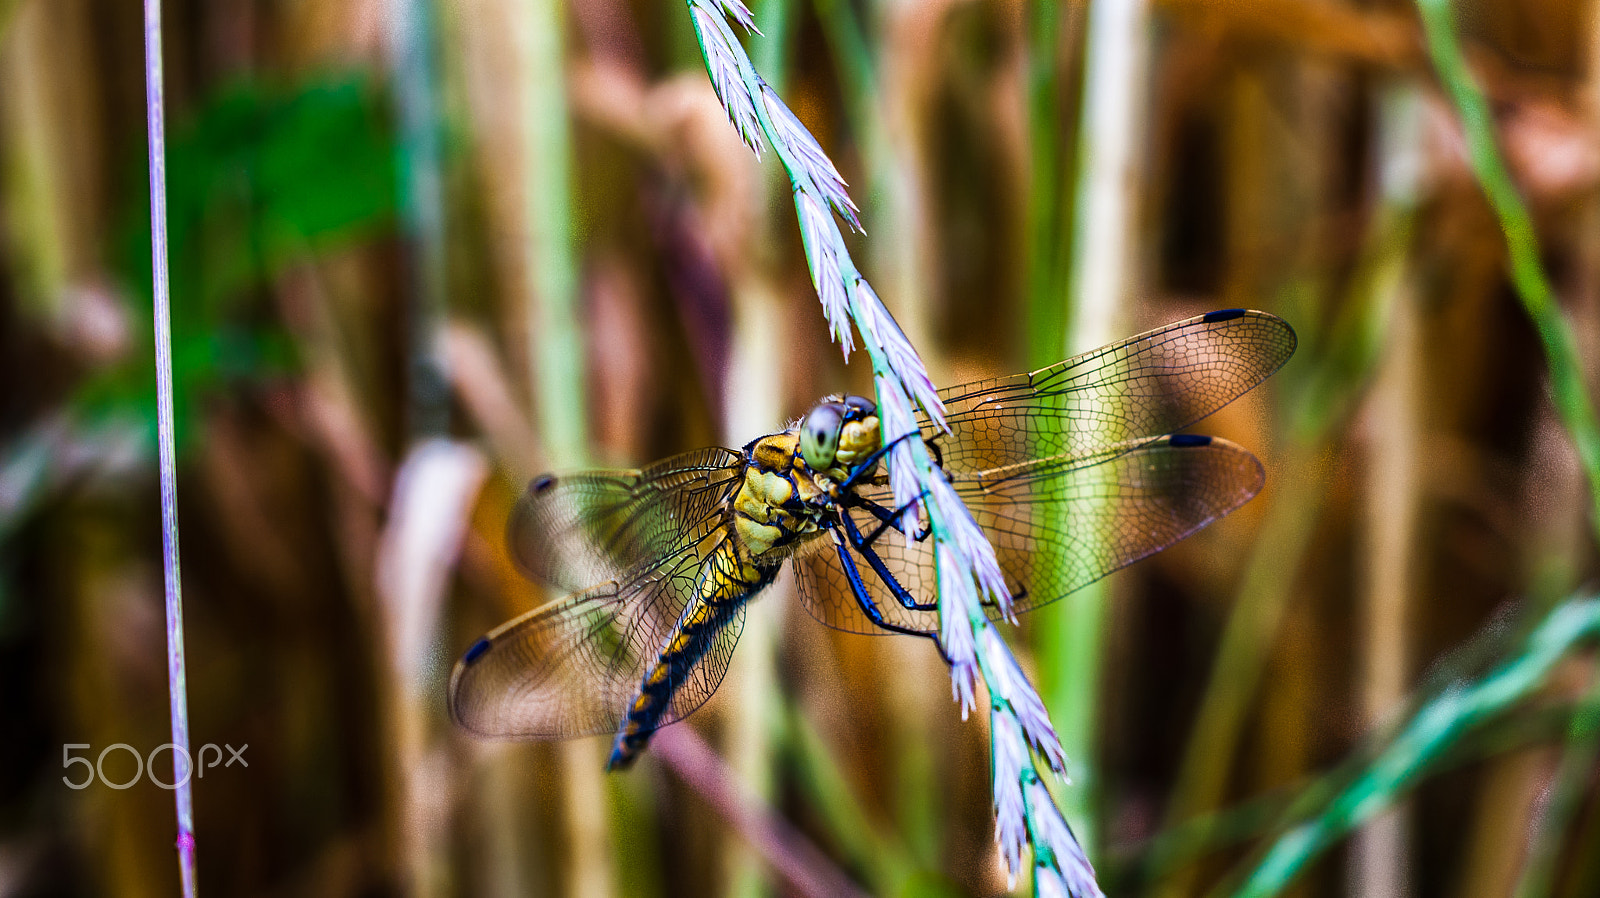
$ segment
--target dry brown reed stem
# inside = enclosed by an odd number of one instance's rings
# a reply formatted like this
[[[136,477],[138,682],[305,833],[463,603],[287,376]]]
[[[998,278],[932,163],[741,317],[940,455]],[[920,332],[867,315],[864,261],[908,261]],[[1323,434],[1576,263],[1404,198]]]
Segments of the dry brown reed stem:
[[[107,215],[101,193],[105,184],[92,149],[105,143],[95,109],[101,101],[100,62],[93,51],[94,25],[91,11],[84,2],[21,4],[13,17],[0,9],[0,82],[7,86],[0,94],[0,134],[4,134],[0,180],[5,190],[5,237],[25,305],[49,318],[65,319],[75,298],[69,287],[94,278]]]
[[[523,202],[519,245],[527,265],[517,293],[524,320],[514,332],[524,344],[535,426],[547,457],[555,467],[580,467],[589,461],[590,436],[585,376],[589,362],[579,307],[581,290],[574,218],[571,117],[567,99],[568,31],[565,26],[567,4],[558,0],[513,3],[509,11],[521,139],[512,183]],[[586,898],[614,894],[613,843],[603,773],[584,744],[570,742],[556,748],[565,792],[563,807],[568,848],[565,893]]]
[[[678,726],[662,730],[653,740],[652,749],[670,769],[737,832],[759,851],[796,890],[809,898],[864,898],[864,893],[839,870],[806,837],[754,796],[738,785],[734,774],[692,727]]]
[[[748,606],[739,645],[722,688],[721,704],[730,718],[724,748],[731,776],[753,800],[770,804],[775,778],[769,723],[773,718],[772,708],[785,700],[776,687],[777,650],[783,610],[794,601],[791,578],[783,578]],[[770,431],[780,419],[786,367],[770,363],[783,355],[789,337],[783,325],[783,301],[771,281],[752,266],[731,285],[734,324],[725,391],[727,399],[723,431],[727,445],[739,445],[753,435]],[[755,861],[738,846],[724,853],[732,895],[760,894],[762,889]],[[751,231],[752,243],[760,242],[760,229]],[[759,246],[750,246],[752,257],[760,253]]]
[[[1360,707],[1368,728],[1377,728],[1402,704],[1409,689],[1411,659],[1406,644],[1418,576],[1413,558],[1418,549],[1417,530],[1424,499],[1422,461],[1416,454],[1428,442],[1421,407],[1431,387],[1423,373],[1425,331],[1415,292],[1403,284],[1394,304],[1387,354],[1377,373],[1361,428],[1366,434],[1364,556],[1357,608]],[[1350,859],[1351,887],[1357,898],[1377,898],[1411,892],[1410,807],[1403,801],[1364,826],[1354,837]]]
[[[527,404],[530,387],[525,372],[533,371],[532,346],[519,336],[526,330],[529,297],[522,285],[529,283],[531,262],[526,247],[529,230],[527,205],[521,189],[510,189],[524,180],[526,160],[523,133],[525,79],[511,76],[522,70],[522,51],[517,39],[523,4],[514,0],[466,0],[460,7],[457,62],[465,105],[476,138],[472,145],[485,181],[501,188],[483,191],[484,217],[488,235],[489,265],[502,294],[491,319],[495,347],[504,355],[511,370],[519,372],[512,395]],[[523,452],[537,451],[531,441]]]

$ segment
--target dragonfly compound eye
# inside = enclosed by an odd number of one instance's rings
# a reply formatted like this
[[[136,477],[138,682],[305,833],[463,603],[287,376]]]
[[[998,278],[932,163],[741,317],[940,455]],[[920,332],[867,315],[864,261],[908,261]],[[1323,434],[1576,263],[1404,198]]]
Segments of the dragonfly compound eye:
[[[838,448],[839,437],[844,418],[842,406],[834,402],[815,407],[807,416],[801,425],[800,442],[802,455],[809,466],[815,471],[822,472],[833,466]]]
[[[847,396],[844,401],[844,405],[853,412],[852,419],[858,420],[876,414],[876,407],[874,402],[866,398],[858,396]]]

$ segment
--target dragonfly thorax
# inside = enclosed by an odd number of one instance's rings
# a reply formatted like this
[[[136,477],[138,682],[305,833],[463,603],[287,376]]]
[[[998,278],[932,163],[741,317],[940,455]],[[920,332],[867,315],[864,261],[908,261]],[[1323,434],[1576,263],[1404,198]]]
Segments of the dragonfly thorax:
[[[821,534],[825,522],[839,499],[840,485],[879,448],[879,423],[873,403],[860,397],[830,397],[788,430],[759,438],[745,447],[746,464],[743,483],[732,498],[731,506],[736,532],[754,560],[776,562],[798,550]]]

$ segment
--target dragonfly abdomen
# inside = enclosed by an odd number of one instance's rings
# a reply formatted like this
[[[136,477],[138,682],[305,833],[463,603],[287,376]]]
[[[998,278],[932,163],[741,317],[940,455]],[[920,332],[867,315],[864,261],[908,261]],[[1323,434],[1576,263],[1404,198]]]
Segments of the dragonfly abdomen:
[[[697,599],[684,612],[644,678],[618,730],[607,766],[611,771],[631,765],[672,706],[673,698],[722,632],[739,613],[750,597],[773,581],[780,565],[760,566],[753,564],[729,541],[703,569]]]

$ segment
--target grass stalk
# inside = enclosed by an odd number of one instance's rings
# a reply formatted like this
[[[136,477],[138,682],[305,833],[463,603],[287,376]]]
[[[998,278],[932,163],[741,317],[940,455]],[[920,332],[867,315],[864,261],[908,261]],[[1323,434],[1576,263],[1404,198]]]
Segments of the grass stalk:
[[[1091,5],[1088,15],[1084,86],[1073,188],[1072,247],[1064,345],[1059,347],[1063,357],[1111,342],[1118,332],[1117,318],[1128,290],[1132,261],[1130,238],[1137,207],[1136,172],[1141,160],[1140,139],[1147,108],[1144,95],[1148,49],[1148,2],[1102,0]],[[1094,811],[1100,786],[1096,748],[1096,708],[1110,588],[1104,580],[1068,595],[1039,626],[1041,663],[1049,673],[1045,698],[1062,735],[1074,787],[1064,792],[1069,816],[1079,821],[1080,838],[1092,856],[1100,833]]]
[[[526,206],[527,326],[532,391],[535,398],[537,431],[551,467],[558,469],[581,467],[588,461],[584,345],[573,231],[571,136],[565,88],[565,11],[561,0],[530,0],[515,7],[523,82],[523,189]],[[567,742],[557,748],[565,788],[566,839],[571,848],[566,893],[577,896],[603,896],[616,892],[604,775],[589,746],[581,742]]]
[[[1348,756],[1333,769],[1200,816],[1158,834],[1144,842],[1118,846],[1116,862],[1126,867],[1137,865],[1149,875],[1160,876],[1212,852],[1230,848],[1278,831],[1285,821],[1302,819],[1325,807],[1364,770],[1383,745],[1375,743],[1373,749],[1362,748]],[[1584,712],[1583,702],[1527,708],[1517,715],[1506,715],[1448,747],[1429,769],[1432,774],[1439,775],[1540,744],[1582,728],[1573,716]],[[1457,669],[1457,665],[1445,661],[1446,668]]]
[[[1571,437],[1589,483],[1591,498],[1591,525],[1600,540],[1600,426],[1585,381],[1575,336],[1559,305],[1541,262],[1538,240],[1528,208],[1514,184],[1496,145],[1493,116],[1487,101],[1468,68],[1455,31],[1450,0],[1417,0],[1432,60],[1460,116],[1465,133],[1471,167],[1499,221],[1506,240],[1513,286],[1539,337],[1550,371],[1551,389],[1557,413]]]
[[[524,188],[527,213],[527,256],[529,311],[527,330],[533,369],[529,375],[538,395],[536,420],[551,463],[557,467],[579,466],[587,461],[587,423],[585,418],[584,341],[579,319],[579,293],[573,231],[571,136],[565,89],[564,14],[562,0],[530,0],[520,6],[519,21],[524,69]]]
[[[1423,502],[1417,447],[1422,443],[1421,403],[1425,396],[1422,322],[1415,298],[1402,287],[1393,305],[1391,344],[1378,375],[1367,407],[1378,423],[1367,446],[1365,519],[1361,552],[1363,581],[1357,599],[1356,618],[1360,633],[1359,706],[1369,725],[1380,722],[1405,700],[1408,675],[1407,640],[1410,597],[1415,593],[1417,578],[1414,562],[1417,525]],[[1372,821],[1354,838],[1350,860],[1352,888],[1358,898],[1375,898],[1408,892],[1408,809],[1400,804]]]
[[[23,300],[40,316],[58,315],[66,298],[71,252],[66,217],[70,209],[62,184],[72,178],[62,140],[60,112],[52,101],[59,49],[51,49],[60,29],[51,29],[53,10],[36,4],[15,17],[17,32],[0,58],[0,77],[7,83],[3,128],[5,136],[3,182],[7,197],[4,224],[14,236],[14,258]],[[11,23],[11,17],[0,10],[0,29]]]
[[[397,159],[399,214],[402,231],[408,244],[411,281],[408,297],[408,429],[413,440],[446,434],[449,426],[448,386],[439,346],[446,301],[446,281],[443,197],[433,43],[435,33],[428,0],[405,0],[397,5],[389,19],[390,58],[398,116]]]
[[[154,337],[156,357],[158,439],[162,520],[163,565],[171,735],[173,746],[173,777],[177,819],[177,848],[182,894],[187,898],[197,895],[195,837],[189,755],[189,732],[177,508],[172,363],[172,343],[166,217],[166,190],[161,8],[160,0],[144,0],[144,37],[150,192]],[[186,770],[180,770],[179,757],[184,758]]]
[[[904,843],[881,832],[851,789],[845,770],[809,717],[798,708],[792,706],[786,710],[785,729],[798,791],[812,803],[835,844],[854,868],[862,871],[871,894],[905,894],[906,886],[917,867]]]
[[[1066,253],[1070,249],[1067,224],[1073,215],[1071,182],[1061,175],[1065,163],[1060,110],[1062,87],[1059,81],[1064,10],[1054,3],[1028,3],[1025,27],[1028,41],[1027,94],[1029,157],[1025,262],[1027,271],[1026,356],[1029,370],[1050,365],[1061,359],[1061,348],[1066,342],[1067,315],[1070,310],[1066,280]]]

